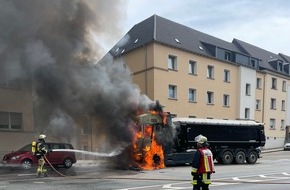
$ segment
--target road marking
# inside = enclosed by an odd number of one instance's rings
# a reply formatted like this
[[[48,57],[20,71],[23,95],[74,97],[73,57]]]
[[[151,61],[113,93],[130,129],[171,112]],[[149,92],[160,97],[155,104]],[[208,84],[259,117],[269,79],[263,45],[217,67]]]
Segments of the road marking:
[[[32,176],[36,174],[34,174],[18,174],[18,176]]]
[[[163,185],[162,188],[163,189],[171,190],[178,189],[188,189],[188,187],[172,187],[172,184],[165,184],[167,185]]]
[[[284,175],[288,175],[286,176],[290,175],[290,174],[289,174],[285,172],[281,173]]]

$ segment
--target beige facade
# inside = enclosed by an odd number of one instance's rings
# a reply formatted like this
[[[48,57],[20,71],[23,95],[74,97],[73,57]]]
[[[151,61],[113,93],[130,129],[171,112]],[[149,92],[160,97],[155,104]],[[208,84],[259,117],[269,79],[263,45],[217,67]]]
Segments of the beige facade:
[[[203,118],[226,119],[248,119],[265,123],[265,132],[267,139],[266,148],[282,147],[285,139],[286,115],[286,100],[287,94],[286,89],[281,89],[289,84],[289,79],[277,74],[260,71],[254,69],[189,52],[157,43],[150,43],[143,47],[133,50],[121,57],[126,65],[131,69],[133,81],[140,87],[142,93],[147,94],[151,100],[158,100],[165,106],[164,110],[170,112],[178,117],[192,117]],[[172,56],[176,58],[176,68],[172,69],[168,68],[168,56]],[[176,86],[176,98],[169,98],[169,85]],[[195,62],[195,74],[189,73],[189,61]],[[189,89],[194,89],[196,94],[194,101],[189,100]],[[207,100],[208,92],[213,92],[213,102],[208,104]],[[208,66],[213,67],[213,78],[208,78]],[[272,81],[274,77],[276,80],[277,86],[276,90],[272,88]],[[225,72],[227,70],[229,79],[225,82]],[[225,105],[224,95],[228,97],[228,105]],[[250,93],[246,92],[249,85]],[[270,123],[275,119],[274,126]]]
[[[6,86],[2,85],[0,88],[0,112],[1,116],[0,135],[0,156],[2,160],[3,155],[14,150],[16,150],[27,144],[32,142],[34,139],[34,131],[33,112],[32,97],[31,88],[23,86],[19,88],[12,88],[6,85]]]

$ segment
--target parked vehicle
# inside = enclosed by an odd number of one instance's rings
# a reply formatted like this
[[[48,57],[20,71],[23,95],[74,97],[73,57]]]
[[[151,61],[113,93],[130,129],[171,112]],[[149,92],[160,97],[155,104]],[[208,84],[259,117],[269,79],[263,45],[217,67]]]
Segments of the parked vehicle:
[[[284,146],[284,150],[283,148],[284,151],[289,150],[290,150],[290,143],[285,143]]]
[[[62,166],[65,168],[70,168],[75,162],[76,164],[76,157],[74,152],[72,151],[55,151],[53,150],[60,149],[74,149],[72,145],[67,143],[55,143],[47,142],[46,145],[48,150],[52,150],[51,151],[50,153],[46,155],[47,160],[54,166]],[[6,165],[16,166],[20,166],[25,169],[29,169],[33,166],[38,164],[35,154],[34,156],[32,152],[31,153],[32,145],[28,144],[23,147],[17,151],[6,154],[3,158],[2,163]]]
[[[265,144],[264,124],[252,121],[232,120],[204,119],[190,118],[173,118],[172,120],[176,127],[178,135],[175,143],[169,151],[165,152],[165,164],[174,164],[191,163],[192,156],[196,148],[196,143],[194,139],[197,136],[201,134],[207,137],[210,148],[213,153],[214,159],[220,163],[227,164],[236,163],[241,164],[245,162],[245,161],[250,164],[254,164],[260,156],[260,147],[264,146]]]

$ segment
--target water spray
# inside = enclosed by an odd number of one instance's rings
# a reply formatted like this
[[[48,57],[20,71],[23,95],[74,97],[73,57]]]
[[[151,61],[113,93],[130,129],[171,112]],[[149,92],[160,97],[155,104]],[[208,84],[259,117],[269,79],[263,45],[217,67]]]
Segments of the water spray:
[[[82,150],[68,149],[54,149],[51,151],[56,152],[71,152],[80,153],[82,154],[95,156],[100,157],[111,157],[119,155],[122,151],[123,150],[119,150],[108,153],[96,152],[86,151]]]

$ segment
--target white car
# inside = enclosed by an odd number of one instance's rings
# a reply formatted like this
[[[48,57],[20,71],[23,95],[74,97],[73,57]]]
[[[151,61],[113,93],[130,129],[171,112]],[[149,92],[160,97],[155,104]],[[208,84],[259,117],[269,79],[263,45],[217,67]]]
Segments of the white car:
[[[284,150],[290,150],[290,143],[285,143],[284,148]]]

